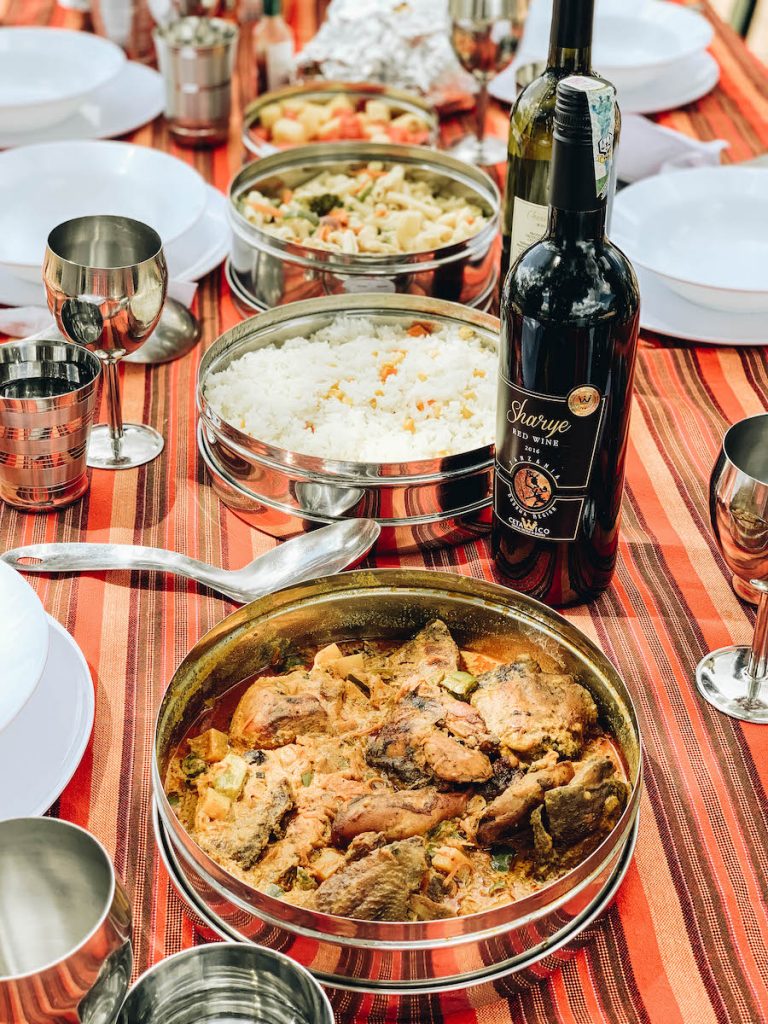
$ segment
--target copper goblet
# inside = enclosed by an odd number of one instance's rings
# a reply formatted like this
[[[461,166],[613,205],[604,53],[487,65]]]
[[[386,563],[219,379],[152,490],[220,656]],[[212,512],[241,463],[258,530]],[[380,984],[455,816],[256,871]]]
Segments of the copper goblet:
[[[157,324],[165,302],[168,274],[160,236],[150,226],[129,218],[103,215],[77,218],[60,224],[49,234],[43,269],[43,277],[49,307],[61,332],[71,341],[92,349],[102,362],[109,423],[93,426],[86,463],[93,468],[124,469],[141,465],[154,459],[163,450],[163,437],[149,426],[122,423],[117,362],[143,345]]]
[[[732,717],[754,723],[768,723],[768,413],[747,418],[733,425],[726,433],[710,481],[710,516],[716,539],[726,562],[736,578],[751,586],[759,596],[756,625],[752,645],[727,647],[708,654],[699,664],[696,671],[697,686],[702,696],[720,711]]]

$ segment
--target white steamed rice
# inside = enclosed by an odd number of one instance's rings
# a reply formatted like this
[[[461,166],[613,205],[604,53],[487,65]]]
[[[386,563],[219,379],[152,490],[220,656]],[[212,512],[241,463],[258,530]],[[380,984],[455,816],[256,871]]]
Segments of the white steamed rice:
[[[302,454],[347,461],[394,462],[433,458],[468,451],[493,442],[495,430],[497,354],[468,326],[427,324],[432,333],[420,335],[422,321],[415,321],[411,328],[376,323],[365,317],[343,316],[307,337],[297,337],[247,353],[207,380],[206,400],[222,419],[261,441]]]

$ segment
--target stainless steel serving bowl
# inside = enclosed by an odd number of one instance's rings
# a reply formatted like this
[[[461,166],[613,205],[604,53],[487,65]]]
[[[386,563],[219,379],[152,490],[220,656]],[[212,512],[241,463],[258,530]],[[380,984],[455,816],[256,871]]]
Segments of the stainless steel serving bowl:
[[[280,952],[252,945],[228,942],[188,949],[160,961],[139,978],[126,997],[117,1024],[212,1024],[223,1021],[250,1020],[265,1024],[334,1024],[333,1012],[327,997],[310,973]]]
[[[372,82],[353,83],[315,80],[292,85],[265,93],[248,105],[244,112],[242,140],[247,151],[257,157],[264,157],[288,148],[274,144],[261,137],[258,131],[263,108],[282,101],[300,99],[312,102],[325,103],[343,95],[356,109],[362,108],[369,99],[383,101],[390,109],[392,116],[408,113],[416,115],[424,121],[429,136],[424,144],[433,146],[437,143],[439,130],[439,119],[433,107],[425,100],[413,93]],[[329,146],[337,145],[336,141],[312,140],[314,144]]]
[[[284,151],[248,164],[237,174],[229,188],[229,217],[234,236],[229,270],[239,289],[255,307],[263,309],[320,296],[366,292],[419,294],[480,307],[493,294],[497,273],[497,248],[500,196],[497,186],[485,172],[427,147],[351,142],[331,145],[308,145]],[[488,221],[478,234],[469,239],[428,252],[387,255],[350,254],[322,251],[275,238],[249,222],[239,209],[239,198],[253,188],[268,191],[284,187],[293,188],[324,170],[344,171],[372,161],[405,164],[415,176],[451,184],[451,188],[478,203],[487,211]]]
[[[0,1021],[9,1024],[112,1024],[128,987],[132,966],[131,907],[106,851],[93,836],[73,824],[50,818],[22,818],[0,822]]]
[[[262,531],[283,538],[341,518],[375,518],[383,529],[376,550],[403,552],[467,541],[489,530],[494,448],[492,443],[448,457],[400,463],[348,462],[303,455],[257,440],[220,417],[207,402],[205,392],[207,379],[247,352],[294,337],[309,334],[332,322],[339,314],[367,316],[377,322],[407,326],[414,321],[471,326],[484,344],[496,350],[499,321],[490,315],[451,303],[417,296],[365,296],[326,297],[276,309],[239,324],[216,340],[202,360],[198,375],[197,400],[201,421],[198,443],[218,496],[237,514]]]
[[[159,814],[174,854],[191,879],[199,879],[198,895],[221,917],[236,915],[238,931],[251,941],[279,949],[306,965],[324,983],[379,992],[434,991],[444,986],[473,984],[503,970],[568,927],[609,885],[633,832],[641,790],[641,744],[636,714],[626,686],[605,656],[574,626],[542,604],[497,585],[453,574],[411,570],[381,570],[350,573],[291,588],[249,605],[225,619],[198,643],[176,671],[161,705],[156,725],[153,783]],[[612,832],[580,865],[540,891],[506,906],[470,916],[437,921],[400,923],[359,921],[325,915],[279,901],[239,881],[210,859],[187,833],[168,802],[162,784],[171,754],[208,702],[272,662],[277,644],[281,650],[361,637],[401,639],[411,635],[436,615],[444,619],[461,645],[513,653],[530,644],[573,674],[593,693],[603,721],[617,737],[627,761],[632,792],[626,808]]]
[[[492,968],[482,977],[451,984],[426,984],[420,988],[410,986],[401,990],[388,988],[384,994],[376,985],[367,988],[365,978],[358,982],[320,979],[329,992],[331,1003],[343,1020],[354,1020],[361,1011],[360,1002],[375,993],[379,999],[387,1001],[382,1013],[390,1024],[408,1024],[431,1017],[431,1001],[438,994],[443,1017],[467,1009],[467,989],[471,987],[471,1005],[475,1009],[534,986],[570,961],[595,933],[590,928],[610,905],[625,877],[635,849],[639,822],[639,814],[616,867],[600,892],[560,929],[547,937],[543,942],[509,961],[499,971]],[[207,941],[244,942],[251,941],[239,929],[245,914],[232,904],[224,900],[205,883],[189,864],[181,864],[168,840],[166,832],[153,803],[153,829],[160,856],[176,892],[186,909],[198,934]]]

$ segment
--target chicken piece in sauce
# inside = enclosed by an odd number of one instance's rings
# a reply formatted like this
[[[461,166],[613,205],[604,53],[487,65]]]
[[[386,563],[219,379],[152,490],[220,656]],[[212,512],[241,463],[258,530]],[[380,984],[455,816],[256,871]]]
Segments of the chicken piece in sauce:
[[[597,724],[597,709],[591,694],[568,675],[542,672],[537,662],[529,657],[522,657],[511,664],[502,666],[479,677],[478,688],[471,697],[471,703],[483,718],[488,728],[499,737],[502,747],[521,758],[535,758],[551,750],[566,758],[577,758],[590,730]]]
[[[418,838],[408,838],[379,848],[340,869],[316,890],[313,903],[316,909],[324,913],[366,920],[403,921],[408,919],[410,897],[420,889],[427,867],[427,863],[423,841]]]
[[[229,730],[231,739],[238,741],[247,748],[271,749],[295,742],[298,736],[311,732],[325,731],[327,724],[327,711],[317,696],[303,690],[308,680],[307,674],[295,672],[283,677],[267,677],[259,679],[245,692],[234,713]]]
[[[436,789],[430,787],[418,790],[394,792],[380,791],[356,798],[341,808],[334,819],[332,833],[333,842],[342,847],[361,834],[372,833],[382,836],[388,841],[400,840],[424,834],[444,820],[459,817],[466,809],[468,798],[467,793],[439,793]]]

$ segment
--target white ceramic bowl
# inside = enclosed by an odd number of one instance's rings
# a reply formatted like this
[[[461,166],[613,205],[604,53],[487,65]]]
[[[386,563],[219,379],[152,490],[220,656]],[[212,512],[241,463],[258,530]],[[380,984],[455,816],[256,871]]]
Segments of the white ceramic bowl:
[[[0,682],[0,743],[2,731],[19,713],[32,695],[42,675],[48,654],[49,628],[46,614],[35,592],[17,571],[0,560]]]
[[[656,0],[641,0],[637,4],[626,0],[602,0],[597,9],[594,35],[593,64],[597,71],[614,84],[619,92],[648,83],[660,74],[709,46],[713,36],[712,26],[702,15],[678,4]]]
[[[207,194],[204,180],[191,166],[163,152],[127,143],[100,141],[69,141],[20,147],[0,154],[0,194],[13,197],[13,201],[0,204],[0,265],[17,277],[36,282],[40,280],[47,236],[57,224],[75,217],[100,214],[127,216],[146,222],[160,233],[164,246],[179,238],[199,220],[206,206]]]
[[[55,28],[0,27],[0,130],[11,132],[33,131],[61,121],[74,112],[86,97],[117,76],[125,64],[125,55],[119,47],[110,41],[89,33]]]
[[[619,192],[614,202],[611,237],[633,262],[659,276],[667,287],[699,306],[735,313],[768,313],[768,168],[725,166],[674,171],[642,180]]]

